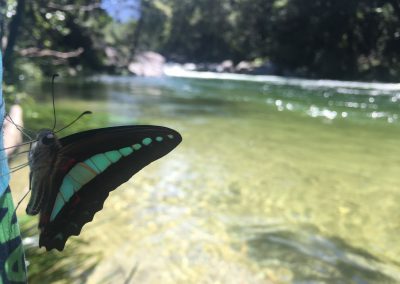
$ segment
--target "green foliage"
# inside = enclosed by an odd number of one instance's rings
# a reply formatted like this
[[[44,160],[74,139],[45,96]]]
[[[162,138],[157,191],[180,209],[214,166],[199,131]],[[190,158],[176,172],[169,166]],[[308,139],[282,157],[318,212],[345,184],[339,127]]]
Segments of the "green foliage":
[[[100,0],[60,0],[46,1],[25,1],[25,12],[15,50],[19,50],[15,60],[14,78],[21,74],[39,74],[30,67],[22,67],[29,61],[39,68],[46,77],[62,66],[65,73],[74,74],[96,72],[124,72],[138,51],[151,50],[160,52],[170,60],[182,62],[219,62],[229,58],[236,62],[258,58],[267,59],[275,65],[278,74],[288,75],[348,79],[395,80],[399,79],[400,43],[400,3],[395,0],[361,0],[357,1],[337,0],[219,0],[148,0],[136,1],[117,0],[121,3],[130,4],[140,17],[122,23],[112,19],[100,5]],[[17,0],[7,0],[7,8],[0,9],[4,16],[0,22],[4,36],[9,38],[13,18],[17,16]],[[33,47],[41,51],[45,49],[67,53],[83,48],[82,55],[65,58],[58,56],[39,56],[25,51]]]
[[[41,70],[42,76],[49,76],[62,66],[68,66],[70,71],[89,71],[93,70],[100,71],[104,69],[103,58],[104,60],[104,44],[102,30],[111,20],[104,10],[95,8],[99,5],[100,1],[81,0],[77,1],[64,0],[52,1],[45,1],[27,1],[24,3],[25,9],[21,26],[18,30],[19,35],[17,44],[13,49],[19,53],[13,55],[12,59],[16,70],[9,68],[5,70],[5,78],[11,77],[15,79],[20,73],[26,76],[33,75],[24,69],[27,60],[19,60],[21,57],[27,59]],[[6,15],[3,14],[5,21],[4,26],[9,26],[11,31],[4,30],[4,38],[11,38],[12,19],[17,16],[16,11],[16,1],[9,0],[8,5],[8,9],[3,11]],[[67,53],[77,51],[80,49],[84,50],[80,55],[72,56]]]
[[[376,78],[383,79],[393,77],[398,71],[398,67],[389,61],[400,57],[388,48],[390,43],[399,46],[400,38],[396,38],[396,30],[394,23],[399,24],[400,14],[395,13],[393,4],[382,1],[355,1],[333,0],[316,1],[292,0],[286,5],[272,10],[269,35],[270,37],[269,56],[279,67],[298,74],[310,76],[347,79],[366,78],[372,80]]]
[[[196,62],[213,61],[228,59],[232,56],[232,51],[228,38],[233,28],[229,18],[232,11],[232,7],[229,1],[225,0],[217,1],[209,0],[187,1],[171,0],[172,13],[170,21],[171,29],[164,48],[165,52],[173,58],[196,61]]]

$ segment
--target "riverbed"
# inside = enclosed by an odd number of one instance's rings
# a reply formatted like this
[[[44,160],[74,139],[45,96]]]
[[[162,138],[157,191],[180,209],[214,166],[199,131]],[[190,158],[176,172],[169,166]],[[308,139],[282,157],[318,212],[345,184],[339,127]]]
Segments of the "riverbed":
[[[181,133],[184,141],[174,151],[144,169],[110,195],[103,210],[96,215],[93,221],[85,226],[79,238],[90,241],[85,250],[102,252],[103,258],[92,274],[85,276],[87,283],[123,283],[130,280],[135,283],[400,283],[400,205],[400,151],[399,90],[380,86],[278,83],[272,82],[201,78],[142,78],[99,76],[87,80],[62,81],[55,86],[60,120],[71,120],[68,109],[76,111],[92,110],[94,114],[77,122],[80,129],[130,124],[152,124],[172,127]],[[26,111],[32,121],[41,121],[41,128],[52,126],[49,84],[27,82],[25,89],[43,103],[50,112],[45,121],[33,108]],[[20,181],[14,187],[23,187]]]

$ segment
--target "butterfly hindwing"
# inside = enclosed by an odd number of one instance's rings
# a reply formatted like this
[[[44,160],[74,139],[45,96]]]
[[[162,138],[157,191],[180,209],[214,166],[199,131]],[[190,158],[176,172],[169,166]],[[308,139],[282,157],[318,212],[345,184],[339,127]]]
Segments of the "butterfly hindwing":
[[[179,133],[171,129],[158,126],[123,126],[91,130],[71,135],[60,139],[61,147],[50,182],[52,190],[45,208],[41,213],[39,226],[41,230],[39,246],[45,246],[47,250],[54,248],[62,251],[69,236],[79,234],[84,224],[92,220],[96,212],[102,209],[105,200],[110,192],[126,181],[145,166],[167,154],[179,144],[182,139]]]

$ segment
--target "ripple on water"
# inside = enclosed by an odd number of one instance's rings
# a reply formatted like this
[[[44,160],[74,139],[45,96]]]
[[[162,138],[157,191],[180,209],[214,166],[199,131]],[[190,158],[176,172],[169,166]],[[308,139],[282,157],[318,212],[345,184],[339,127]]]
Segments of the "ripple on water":
[[[284,268],[291,271],[291,282],[298,283],[306,282],[333,281],[340,283],[346,283],[351,280],[357,283],[398,283],[400,280],[400,272],[394,264],[387,263],[380,260],[363,249],[351,245],[342,239],[335,237],[330,238],[320,234],[316,228],[306,227],[294,229],[281,226],[268,226],[262,227],[259,223],[258,226],[245,228],[233,229],[241,234],[246,233],[244,237],[248,246],[249,256],[255,259],[263,267],[275,270]]]

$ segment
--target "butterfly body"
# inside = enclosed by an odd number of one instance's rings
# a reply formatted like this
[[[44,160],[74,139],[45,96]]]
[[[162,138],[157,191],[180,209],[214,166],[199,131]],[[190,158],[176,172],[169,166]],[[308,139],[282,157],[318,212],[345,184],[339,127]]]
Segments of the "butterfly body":
[[[61,149],[61,145],[54,133],[51,130],[45,129],[39,132],[37,136],[37,141],[33,143],[29,153],[30,179],[30,189],[32,189],[30,201],[26,209],[27,215],[35,215],[39,213],[42,205],[46,196],[46,191],[48,191],[50,186],[48,183],[48,176],[50,176],[53,168],[53,164],[57,155],[57,152]]]
[[[34,215],[40,213],[40,235],[39,246],[45,246],[48,251],[53,248],[63,250],[66,240],[72,235],[79,235],[83,225],[92,220],[96,212],[102,209],[105,200],[110,192],[126,181],[145,166],[167,154],[179,144],[182,139],[179,133],[169,128],[158,126],[123,126],[107,128],[96,129],[78,133],[59,139],[50,130],[44,130],[39,133],[37,141],[30,151],[31,184],[32,194],[26,213]]]

